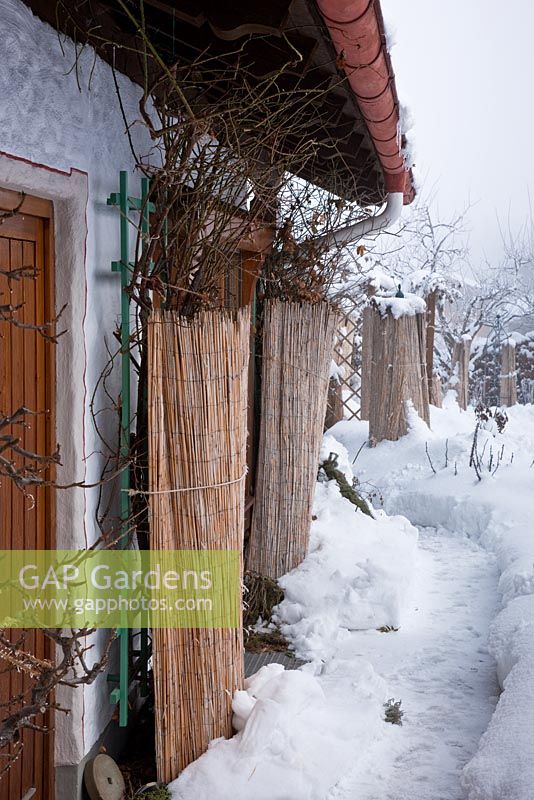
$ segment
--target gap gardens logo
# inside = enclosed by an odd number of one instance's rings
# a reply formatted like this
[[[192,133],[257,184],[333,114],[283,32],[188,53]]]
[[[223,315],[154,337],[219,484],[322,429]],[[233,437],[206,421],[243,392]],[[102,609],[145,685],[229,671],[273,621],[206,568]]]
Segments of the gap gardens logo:
[[[203,551],[73,550],[28,551],[20,550],[2,550],[0,554],[0,627],[9,628],[65,627],[86,628],[238,628],[241,623],[240,580],[241,555],[239,551],[207,550]]]

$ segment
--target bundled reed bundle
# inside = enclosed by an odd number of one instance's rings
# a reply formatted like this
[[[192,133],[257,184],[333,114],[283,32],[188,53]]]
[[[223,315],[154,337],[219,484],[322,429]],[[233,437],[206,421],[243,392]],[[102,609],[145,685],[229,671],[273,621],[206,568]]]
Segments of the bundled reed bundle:
[[[247,562],[248,570],[276,579],[304,560],[308,548],[312,506],[326,406],[330,366],[332,360],[337,314],[327,302],[313,304],[270,300],[265,305],[262,376],[260,436],[255,499]]]
[[[471,346],[471,339],[464,337],[461,341],[456,341],[453,348],[452,361],[452,367],[453,379],[450,383],[451,388],[456,389],[458,403],[461,408],[466,409],[469,402],[469,370]]]
[[[383,314],[375,305],[372,309],[372,354],[369,417],[369,434],[371,443],[376,443],[384,439],[397,440],[407,432],[406,401],[411,400],[420,417],[429,423],[429,403],[426,370],[426,322],[424,313],[417,313],[412,316],[404,315],[395,320],[390,310]]]
[[[500,404],[507,407],[514,406],[517,402],[517,383],[516,360],[516,350],[514,341],[507,341],[502,344],[501,354],[500,395]]]
[[[436,312],[439,295],[437,291],[433,290],[425,297],[426,307],[426,371],[428,383],[429,398],[429,402],[434,405],[441,407],[441,395],[436,393],[437,387],[434,371],[434,350],[436,323]]]
[[[362,354],[361,377],[361,391],[360,420],[369,420],[371,384],[372,354],[373,323],[374,313],[372,307],[365,307],[362,313]]]
[[[244,507],[244,477],[246,469],[247,374],[250,329],[248,308],[235,312],[202,312],[191,320],[170,312],[154,312],[148,325],[149,359],[149,453],[151,549],[221,550],[241,550],[243,545]],[[154,671],[156,710],[156,746],[158,778],[166,782],[177,777],[180,771],[205,751],[210,740],[231,734],[231,697],[243,681],[242,629],[161,629],[153,631]]]

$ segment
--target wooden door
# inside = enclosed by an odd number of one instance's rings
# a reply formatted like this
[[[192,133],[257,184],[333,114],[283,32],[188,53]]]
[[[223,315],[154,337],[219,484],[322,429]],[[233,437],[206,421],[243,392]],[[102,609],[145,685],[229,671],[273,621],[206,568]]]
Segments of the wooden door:
[[[10,304],[14,309],[13,316],[23,326],[43,325],[53,318],[52,208],[48,201],[25,197],[21,206],[21,195],[0,189],[0,210],[21,207],[14,216],[0,216],[0,270],[10,272],[15,276],[22,267],[27,275],[11,280],[0,274],[0,306]],[[0,417],[13,412],[22,406],[42,414],[26,417],[27,427],[15,426],[0,432],[17,434],[25,450],[40,454],[51,454],[55,448],[54,418],[54,346],[35,330],[0,319]],[[9,478],[0,476],[0,549],[52,549],[55,545],[53,526],[53,498],[50,488],[29,487],[27,496]],[[14,745],[11,751],[18,753],[17,759],[0,781],[0,800],[20,800],[25,797],[35,800],[53,800],[53,784],[52,735],[25,729],[21,739],[22,747]],[[0,720],[17,707],[16,697],[31,690],[31,678],[12,669],[0,658]],[[25,636],[24,647],[39,658],[51,656],[50,644],[42,632],[34,630],[10,632],[12,639]],[[7,760],[1,755],[0,771]],[[13,709],[7,704],[10,700],[15,702]]]

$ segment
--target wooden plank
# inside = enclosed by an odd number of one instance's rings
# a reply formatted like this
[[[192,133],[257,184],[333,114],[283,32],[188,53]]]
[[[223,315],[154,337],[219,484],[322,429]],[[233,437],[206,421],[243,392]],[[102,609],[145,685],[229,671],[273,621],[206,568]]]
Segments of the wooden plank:
[[[47,355],[53,356],[54,346],[46,342],[42,335],[34,335],[35,361],[33,378],[35,389],[35,408],[40,411],[49,411],[47,388],[52,376],[47,367]],[[46,272],[44,226],[41,224],[38,238],[35,245],[35,264],[39,278],[35,283],[35,320],[37,325],[43,325],[52,318],[52,310],[48,307],[46,291],[47,270]],[[38,488],[35,492],[38,523],[36,545],[38,549],[49,547],[51,540],[51,532],[47,531],[47,527],[50,523],[47,512],[47,502],[50,490]],[[52,451],[48,438],[47,431],[50,421],[50,417],[47,413],[36,418],[36,438],[35,445],[38,453],[48,453]]]
[[[39,410],[37,403],[36,368],[36,341],[39,337],[34,330],[26,329],[21,331],[23,358],[21,365],[21,376],[23,383],[23,394],[24,404],[31,410]],[[40,749],[36,744],[36,737],[34,732],[25,729],[21,738],[23,745],[21,760],[21,788],[22,794],[34,785],[34,770],[38,765]],[[21,546],[27,549],[37,548],[38,497],[37,490],[32,490],[34,500],[26,499],[23,510],[24,518],[23,522],[24,540]],[[23,324],[36,324],[36,286],[42,280],[42,276],[24,278],[20,281],[24,305],[21,311]],[[43,421],[38,417],[28,419],[28,426],[24,430],[23,440],[24,448],[31,452],[36,452],[37,444],[37,428]],[[22,267],[35,271],[36,266],[35,255],[35,241],[22,241]],[[26,631],[26,643],[29,651],[36,654],[37,637],[34,631]],[[24,692],[31,692],[32,680],[27,676],[21,675]],[[33,221],[34,232],[36,237],[40,226],[36,218],[26,218]]]
[[[0,235],[10,239],[14,239],[18,241],[35,241],[37,235],[36,218],[29,216],[21,217],[17,216],[12,218],[0,218]]]
[[[500,405],[507,407],[514,406],[517,402],[517,383],[516,360],[516,349],[514,341],[507,341],[503,343],[501,351],[501,371],[499,383],[500,395]]]
[[[437,292],[433,291],[426,297],[426,369],[428,386],[429,402],[433,403],[434,355],[435,327],[435,322],[437,299]]]
[[[17,208],[19,209],[19,216],[28,214],[43,219],[51,219],[53,212],[53,205],[51,201],[43,198],[39,198],[4,188],[0,188],[0,210],[11,211]]]
[[[458,404],[464,411],[469,403],[469,369],[471,345],[471,339],[465,338],[454,343],[452,361],[452,378],[449,383],[450,387],[456,390]]]
[[[8,414],[13,408],[11,393],[12,388],[11,365],[11,344],[12,326],[4,322],[0,322],[0,413]],[[11,547],[11,488],[7,480],[1,480],[0,485],[0,545],[3,550]],[[10,261],[10,253],[9,240],[0,237],[0,269],[5,270],[9,269]],[[7,278],[0,276],[0,304],[4,305],[11,302],[11,295],[10,288]]]
[[[11,397],[11,389],[12,385],[10,352],[11,348],[11,326],[4,322],[0,322],[0,413],[6,413],[12,408]],[[11,485],[3,479],[0,483],[0,548],[5,549],[11,548]],[[0,716],[4,716],[9,712],[5,705],[10,696],[10,675],[3,672],[6,665],[0,660]],[[10,258],[9,240],[0,237],[0,269],[9,270]],[[0,276],[0,304],[6,304],[10,302],[10,289],[7,278]],[[0,797],[4,798],[8,797],[9,789],[9,774],[0,781]]]
[[[24,404],[24,391],[23,374],[21,370],[24,355],[23,338],[23,330],[12,326],[12,334],[10,355],[11,363],[11,410],[15,410]],[[11,485],[11,548],[23,549],[25,536],[24,523],[25,502],[21,491],[15,487]],[[11,768],[9,775],[9,783],[10,797],[22,797],[22,758],[20,758],[16,768]],[[23,266],[22,251],[23,247],[22,241],[12,238],[9,243],[10,247],[10,266],[11,270],[17,269]],[[10,670],[10,697],[15,698],[22,692],[23,688],[22,674],[15,670]],[[24,300],[24,289],[22,281],[14,280],[12,284],[12,303],[16,307],[22,304]],[[16,426],[13,433],[20,437],[24,445],[24,431],[20,426]],[[13,630],[11,638],[16,639],[22,635],[22,630]],[[18,319],[23,319],[23,308],[14,312]],[[10,220],[10,226],[16,227],[16,220]],[[16,462],[20,463],[21,459],[15,458]]]
[[[365,307],[362,313],[362,360],[361,364],[360,417],[361,420],[369,420],[369,414],[371,397],[372,365],[373,360],[372,355],[372,351],[373,329],[372,328],[374,316],[372,307]],[[372,286],[368,286],[367,295],[369,299],[376,293],[376,289]]]

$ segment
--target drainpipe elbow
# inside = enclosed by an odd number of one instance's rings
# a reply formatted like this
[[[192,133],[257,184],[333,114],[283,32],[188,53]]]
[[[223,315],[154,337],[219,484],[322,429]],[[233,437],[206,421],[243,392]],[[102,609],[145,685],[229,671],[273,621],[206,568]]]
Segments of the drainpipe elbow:
[[[325,243],[328,247],[349,245],[355,243],[363,237],[372,234],[377,234],[384,231],[392,226],[400,217],[402,212],[404,201],[404,196],[403,192],[392,192],[387,195],[386,204],[382,211],[376,215],[372,216],[353,224],[327,234],[320,239],[321,244]]]

